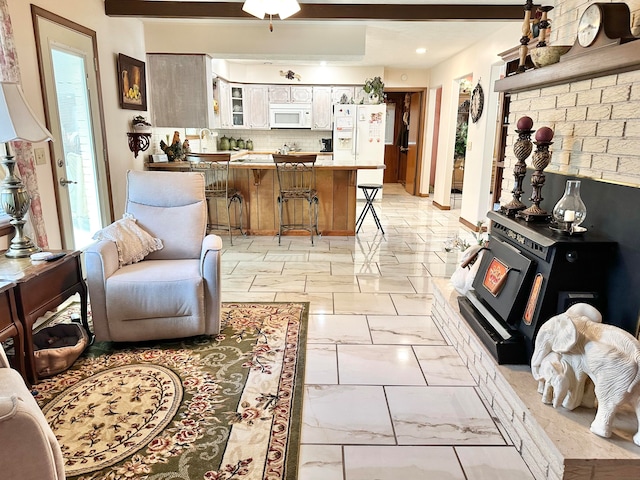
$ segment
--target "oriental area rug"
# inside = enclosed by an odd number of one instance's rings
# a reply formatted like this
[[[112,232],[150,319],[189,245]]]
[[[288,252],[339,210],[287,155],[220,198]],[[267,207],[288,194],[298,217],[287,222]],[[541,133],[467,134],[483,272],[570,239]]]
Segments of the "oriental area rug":
[[[67,371],[37,383],[35,396],[62,448],[67,478],[80,480],[171,479],[194,480],[295,480],[297,473],[308,303],[224,303],[222,329],[218,336],[131,344],[96,342]],[[69,320],[79,309],[76,303],[57,316],[53,323]]]

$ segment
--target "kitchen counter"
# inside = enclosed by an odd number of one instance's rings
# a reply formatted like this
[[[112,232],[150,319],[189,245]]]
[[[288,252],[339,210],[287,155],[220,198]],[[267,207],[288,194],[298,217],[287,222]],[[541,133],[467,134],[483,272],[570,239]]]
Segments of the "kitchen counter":
[[[277,200],[279,190],[275,168],[271,152],[247,151],[238,151],[231,154],[229,185],[242,193],[245,203],[245,217],[243,221],[247,233],[251,235],[275,235],[278,230],[278,221]],[[289,156],[313,154],[319,155],[316,162],[316,181],[319,200],[319,229],[322,235],[355,235],[356,207],[356,172],[361,169],[385,169],[384,164],[365,164],[348,161],[335,162],[331,153],[305,152],[289,153]],[[191,171],[191,162],[181,161],[164,163],[145,163],[146,170]],[[299,223],[305,223],[308,210],[305,206],[297,205],[293,202],[291,210],[286,213],[303,218]],[[294,230],[284,233],[288,235],[308,235],[308,232],[299,232]],[[209,212],[221,211],[210,203]]]

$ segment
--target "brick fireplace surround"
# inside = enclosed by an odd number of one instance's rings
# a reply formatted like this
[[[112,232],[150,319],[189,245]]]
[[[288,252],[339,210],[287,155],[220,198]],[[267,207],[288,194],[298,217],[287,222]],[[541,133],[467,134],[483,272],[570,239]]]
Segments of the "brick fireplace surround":
[[[514,182],[511,172],[516,160],[513,150],[516,120],[525,115],[534,119],[534,129],[549,125],[555,132],[551,163],[545,171],[567,176],[624,185],[626,199],[632,198],[631,205],[621,205],[610,199],[606,206],[596,205],[604,212],[594,227],[606,225],[607,232],[621,245],[618,263],[631,272],[632,284],[627,286],[625,320],[604,319],[632,331],[640,310],[640,274],[632,273],[640,270],[640,229],[637,216],[630,220],[624,212],[637,210],[640,187],[640,39],[620,46],[608,47],[537,70],[496,81],[495,90],[510,93],[509,133],[501,200],[502,205],[510,200]],[[433,316],[465,362],[478,384],[478,390],[492,408],[536,478],[540,480],[628,480],[640,478],[640,448],[630,439],[639,427],[631,411],[617,414],[612,439],[602,439],[588,431],[596,410],[580,408],[572,411],[543,404],[528,366],[498,365],[460,314],[455,291],[445,279],[435,281]],[[574,45],[579,17],[592,0],[556,0],[549,16],[552,22],[551,45]],[[640,0],[627,0],[631,13],[631,30],[636,37],[640,37]],[[611,226],[618,214],[617,225],[632,222],[637,224],[618,230],[618,239]],[[592,211],[595,203],[605,203],[604,198],[591,199]],[[525,188],[524,202],[530,192]]]

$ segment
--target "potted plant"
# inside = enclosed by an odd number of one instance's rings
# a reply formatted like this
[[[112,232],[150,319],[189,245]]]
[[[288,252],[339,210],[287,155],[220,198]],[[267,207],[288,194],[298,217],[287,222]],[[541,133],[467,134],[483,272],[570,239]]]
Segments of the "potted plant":
[[[366,79],[363,89],[365,93],[369,96],[370,102],[372,104],[376,104],[383,103],[386,97],[384,93],[384,82],[382,81],[380,76],[375,76],[377,77]]]

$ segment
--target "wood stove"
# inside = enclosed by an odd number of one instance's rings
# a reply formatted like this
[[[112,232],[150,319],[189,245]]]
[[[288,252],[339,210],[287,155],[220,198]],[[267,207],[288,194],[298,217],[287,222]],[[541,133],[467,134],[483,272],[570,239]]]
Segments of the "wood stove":
[[[459,297],[459,304],[462,315],[499,363],[528,364],[533,352],[535,335],[542,323],[554,315],[564,311],[571,305],[578,302],[590,303],[604,313],[606,306],[607,273],[615,253],[616,243],[589,231],[581,235],[566,235],[555,233],[550,229],[548,223],[531,223],[495,212],[489,212],[488,217],[491,222],[491,237],[473,284],[473,289],[465,296]]]

